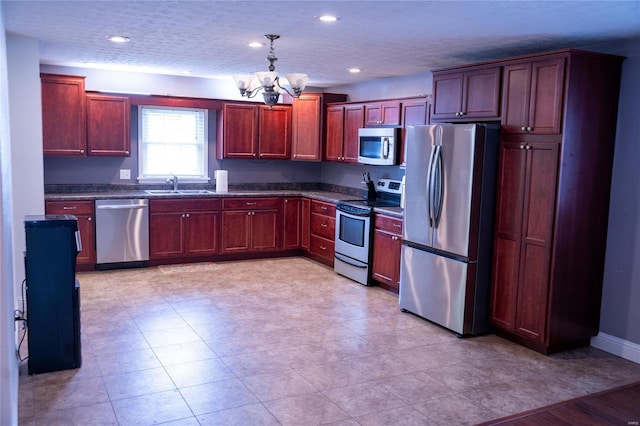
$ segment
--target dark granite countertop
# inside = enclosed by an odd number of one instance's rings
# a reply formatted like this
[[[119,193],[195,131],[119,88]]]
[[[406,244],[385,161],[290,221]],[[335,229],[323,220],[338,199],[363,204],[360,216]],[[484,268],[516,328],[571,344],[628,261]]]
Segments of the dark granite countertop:
[[[159,188],[143,188],[139,186],[128,185],[49,185],[45,191],[45,201],[65,200],[84,201],[92,201],[100,199],[131,199],[198,198],[251,197],[288,197],[301,196],[316,200],[334,203],[345,200],[353,200],[363,198],[363,192],[357,189],[337,186],[330,186],[318,187],[318,185],[293,185],[295,189],[287,189],[287,185],[271,187],[250,186],[234,188],[225,193],[218,193],[207,187],[208,193],[150,193],[146,190]],[[374,212],[402,218],[403,214],[403,209],[399,207],[375,207]],[[202,188],[184,188],[188,189],[204,189]]]

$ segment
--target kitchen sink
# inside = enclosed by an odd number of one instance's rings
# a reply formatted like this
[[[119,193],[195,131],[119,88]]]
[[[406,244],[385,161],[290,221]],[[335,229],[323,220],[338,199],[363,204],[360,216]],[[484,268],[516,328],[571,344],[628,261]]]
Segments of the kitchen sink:
[[[197,189],[193,190],[180,190],[177,192],[184,194],[212,194],[215,192],[208,190],[204,189],[200,190],[201,189]]]
[[[171,190],[145,190],[146,193],[154,195],[167,194],[179,194],[180,192],[181,191]]]
[[[190,189],[180,190],[161,189],[159,190],[145,190],[145,192],[152,195],[156,195],[175,194],[177,195],[182,194],[212,194],[215,192],[208,190],[204,189],[200,189],[188,190]]]

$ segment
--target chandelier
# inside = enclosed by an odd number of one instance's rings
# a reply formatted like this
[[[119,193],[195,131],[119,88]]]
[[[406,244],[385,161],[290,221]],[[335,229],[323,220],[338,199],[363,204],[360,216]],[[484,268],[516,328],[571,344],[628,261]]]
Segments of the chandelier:
[[[277,103],[280,95],[280,91],[283,90],[292,97],[299,97],[304,89],[309,77],[302,73],[290,73],[285,75],[294,93],[292,93],[280,84],[280,79],[275,71],[274,62],[278,60],[274,52],[274,40],[276,40],[281,36],[273,34],[266,34],[264,37],[270,40],[270,49],[266,59],[269,64],[268,71],[262,72],[256,72],[255,75],[233,75],[236,85],[240,91],[241,95],[251,99],[261,90],[263,90],[264,103],[271,107]],[[262,86],[251,89],[252,84],[256,76]]]

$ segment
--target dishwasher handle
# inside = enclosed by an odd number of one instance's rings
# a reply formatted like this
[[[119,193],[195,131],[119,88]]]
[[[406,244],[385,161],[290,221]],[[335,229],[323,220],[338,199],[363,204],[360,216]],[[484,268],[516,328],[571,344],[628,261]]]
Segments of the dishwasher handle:
[[[124,204],[122,205],[99,205],[98,204],[97,209],[111,210],[134,209],[144,209],[148,207],[147,205],[128,205]]]

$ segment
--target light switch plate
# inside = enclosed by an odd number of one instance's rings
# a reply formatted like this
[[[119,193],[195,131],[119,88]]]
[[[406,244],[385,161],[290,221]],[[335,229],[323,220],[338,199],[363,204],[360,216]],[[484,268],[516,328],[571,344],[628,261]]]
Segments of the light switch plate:
[[[120,179],[123,180],[129,180],[131,177],[131,173],[130,169],[120,169]]]

